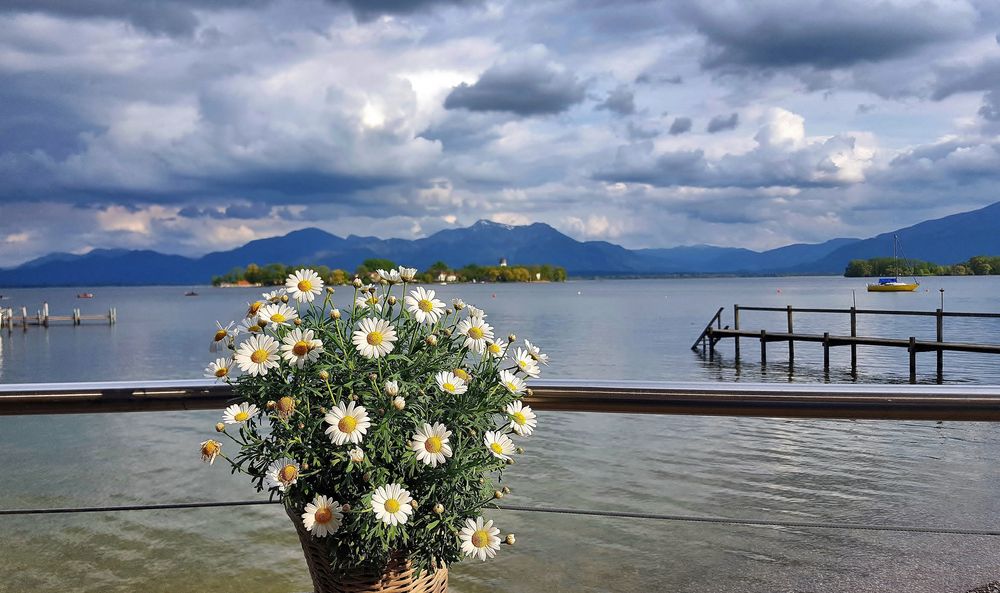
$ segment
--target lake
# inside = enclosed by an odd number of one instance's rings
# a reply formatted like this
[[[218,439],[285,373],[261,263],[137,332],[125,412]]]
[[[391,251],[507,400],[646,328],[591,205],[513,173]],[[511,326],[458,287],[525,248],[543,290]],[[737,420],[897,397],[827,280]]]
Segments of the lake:
[[[1000,529],[1000,430],[986,423],[796,420],[541,412],[538,431],[526,444],[528,452],[508,475],[512,504],[766,519]],[[517,534],[518,543],[489,562],[466,562],[453,568],[451,590],[461,593],[496,591],[533,593],[620,591],[856,592],[861,591],[960,592],[1000,577],[1000,540],[990,537],[701,524],[493,511],[501,530]],[[446,301],[456,295],[486,310],[500,336],[512,331],[539,344],[553,359],[543,378],[810,382],[823,381],[821,346],[798,344],[794,370],[785,363],[785,346],[769,344],[767,368],[760,367],[757,343],[744,341],[742,364],[733,364],[732,343],[723,342],[712,361],[689,348],[718,307],[727,307],[725,323],[732,323],[731,305],[843,307],[935,310],[943,287],[946,310],[1000,312],[1000,277],[926,278],[918,293],[867,294],[863,280],[822,277],[571,281],[559,284],[434,286]],[[0,555],[0,591],[301,592],[310,586],[294,532],[280,507],[233,508],[0,518],[5,550]],[[249,499],[257,496],[244,478],[200,462],[197,444],[212,435],[218,412],[173,412],[0,418],[0,449],[4,454],[0,508],[52,507]],[[237,318],[259,290],[195,287],[200,297],[183,297],[189,287],[83,287],[44,289],[4,289],[0,306],[39,308],[47,300],[52,314],[99,313],[116,306],[119,323],[0,332],[0,383],[201,378],[215,321]],[[905,350],[859,348],[859,382],[896,383],[909,379]],[[999,357],[947,353],[945,382],[1000,384]],[[934,318],[859,317],[859,335],[934,339]],[[1000,320],[946,319],[945,339],[1000,343]],[[847,333],[847,316],[796,315],[796,331]],[[783,329],[785,314],[741,313],[741,328]],[[850,381],[848,348],[832,350],[830,381]],[[919,355],[919,380],[934,382],[934,353]],[[353,291],[344,286],[334,297],[348,306]],[[93,300],[75,299],[83,290],[95,293]]]

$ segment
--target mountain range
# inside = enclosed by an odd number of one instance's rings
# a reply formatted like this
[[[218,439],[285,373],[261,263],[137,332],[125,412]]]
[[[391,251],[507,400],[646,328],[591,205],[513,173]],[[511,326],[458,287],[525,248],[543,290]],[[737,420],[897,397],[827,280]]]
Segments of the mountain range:
[[[494,265],[503,257],[513,264],[551,264],[564,267],[570,276],[639,276],[697,274],[777,275],[784,274],[841,274],[850,260],[891,255],[891,236],[897,233],[909,256],[948,265],[976,255],[1000,255],[1000,202],[981,209],[931,220],[866,239],[840,238],[817,244],[795,244],[760,252],[744,249],[703,245],[631,250],[606,241],[578,241],[543,223],[515,226],[482,220],[468,227],[441,231],[424,238],[409,240],[350,235],[346,239],[315,228],[305,228],[281,236],[255,240],[237,248],[192,258],[146,250],[96,249],[83,255],[56,252],[0,272],[0,286],[206,284],[211,277],[251,263],[264,264],[273,263],[319,265],[352,270],[365,259],[379,257],[423,269],[440,260],[457,267],[467,264]]]

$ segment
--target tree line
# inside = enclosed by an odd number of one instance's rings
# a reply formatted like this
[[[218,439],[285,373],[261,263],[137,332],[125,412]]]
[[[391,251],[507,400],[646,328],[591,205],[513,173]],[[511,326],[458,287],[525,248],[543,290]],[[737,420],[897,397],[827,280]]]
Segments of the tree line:
[[[332,269],[325,265],[311,266],[296,266],[274,263],[263,266],[251,263],[245,267],[237,267],[224,274],[211,277],[213,286],[243,284],[282,285],[290,274],[303,267],[310,267],[329,285],[341,285],[350,283],[356,277],[368,282],[378,280],[377,269],[388,270],[398,267],[392,260],[381,258],[370,258],[361,263],[352,273],[342,269]],[[417,272],[415,282],[428,283],[441,281],[460,282],[505,282],[566,281],[566,271],[563,267],[548,265],[484,266],[469,264],[461,268],[453,268],[439,260],[424,271]]]
[[[844,273],[845,277],[906,276],[954,276],[977,275],[1000,275],[1000,256],[975,256],[964,262],[948,265],[942,265],[920,260],[897,260],[887,257],[874,258],[865,260],[858,259],[850,261]]]

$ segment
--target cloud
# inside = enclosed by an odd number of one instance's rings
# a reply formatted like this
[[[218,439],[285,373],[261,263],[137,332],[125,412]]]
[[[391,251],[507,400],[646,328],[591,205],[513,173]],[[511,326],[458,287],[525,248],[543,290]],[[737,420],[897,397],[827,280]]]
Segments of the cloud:
[[[669,128],[669,135],[680,135],[689,132],[692,128],[692,119],[688,117],[676,117]]]
[[[538,60],[533,55],[526,58],[501,61],[485,71],[474,84],[461,83],[450,92],[444,103],[445,109],[461,109],[484,112],[508,112],[523,116],[545,115],[560,113],[583,101],[585,94],[585,85],[571,72],[554,62]]]
[[[709,133],[716,133],[722,131],[735,129],[739,123],[739,114],[734,112],[729,115],[718,115],[712,118],[708,123],[705,130]]]
[[[608,110],[620,116],[630,115],[635,113],[635,109],[634,92],[625,85],[620,85],[609,93],[606,99],[595,107],[596,110]]]

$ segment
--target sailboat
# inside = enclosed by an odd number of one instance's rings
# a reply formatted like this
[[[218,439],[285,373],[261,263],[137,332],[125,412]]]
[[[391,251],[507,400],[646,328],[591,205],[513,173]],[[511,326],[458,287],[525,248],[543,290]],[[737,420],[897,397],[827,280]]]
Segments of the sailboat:
[[[879,279],[878,283],[868,283],[867,288],[868,292],[911,292],[916,290],[920,285],[913,276],[913,283],[902,282],[896,277],[884,277]],[[899,255],[902,251],[898,236],[893,234],[893,265],[892,270],[898,274],[900,270],[898,263]]]

